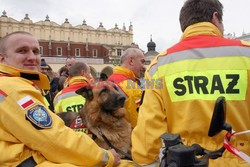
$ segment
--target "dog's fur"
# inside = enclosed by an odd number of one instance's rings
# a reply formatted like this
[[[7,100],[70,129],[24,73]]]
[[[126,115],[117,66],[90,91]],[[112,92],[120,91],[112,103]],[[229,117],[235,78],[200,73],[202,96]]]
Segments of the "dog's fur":
[[[95,141],[99,146],[106,149],[110,149],[106,142],[104,140],[97,128],[99,128],[104,135],[105,135],[112,145],[126,153],[130,152],[131,143],[130,139],[131,135],[131,125],[126,121],[125,116],[126,111],[124,107],[125,98],[118,90],[116,86],[113,82],[105,81],[101,82],[86,86],[76,91],[76,93],[81,95],[86,98],[86,102],[84,107],[79,113],[83,121],[91,132],[97,136],[97,140],[96,138]],[[69,117],[63,115],[59,116],[68,123],[71,118],[75,117],[75,114],[69,114]]]

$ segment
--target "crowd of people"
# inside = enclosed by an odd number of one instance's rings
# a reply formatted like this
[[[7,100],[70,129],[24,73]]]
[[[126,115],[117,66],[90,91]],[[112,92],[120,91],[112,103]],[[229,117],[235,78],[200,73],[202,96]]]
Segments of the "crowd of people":
[[[21,167],[42,166],[141,166],[150,167],[159,166],[161,158],[161,150],[164,146],[160,136],[166,132],[181,135],[184,144],[189,145],[197,143],[206,148],[213,150],[220,148],[224,141],[224,132],[210,139],[207,134],[215,101],[220,96],[225,96],[227,103],[227,120],[236,132],[246,131],[250,129],[250,97],[249,84],[250,80],[249,73],[250,44],[246,42],[223,38],[224,27],[223,22],[223,6],[219,0],[186,0],[180,11],[179,20],[183,34],[180,41],[156,57],[146,70],[144,53],[139,48],[129,48],[122,53],[121,60],[121,65],[114,68],[112,76],[102,75],[100,79],[114,82],[118,86],[119,90],[126,98],[125,104],[126,112],[125,118],[130,123],[133,130],[131,138],[132,143],[131,152],[133,162],[128,163],[120,159],[120,155],[114,149],[106,150],[99,147],[87,134],[76,132],[65,126],[65,123],[55,114],[65,112],[79,112],[84,106],[85,99],[74,92],[80,88],[97,81],[91,76],[89,65],[83,62],[78,62],[72,57],[67,58],[65,64],[58,72],[54,72],[48,63],[39,55],[39,42],[33,35],[27,32],[19,31],[8,34],[0,39],[0,149],[2,153],[0,157],[0,166],[17,166]],[[247,162],[226,151],[221,158],[209,161],[211,166],[250,166]],[[232,144],[238,147],[246,156],[250,154],[250,135],[241,135],[231,140]],[[146,85],[142,88],[141,81],[142,77]]]

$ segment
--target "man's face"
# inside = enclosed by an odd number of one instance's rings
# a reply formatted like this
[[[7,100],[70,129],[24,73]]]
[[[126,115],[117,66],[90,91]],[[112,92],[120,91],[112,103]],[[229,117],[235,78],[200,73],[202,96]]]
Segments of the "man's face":
[[[48,75],[48,68],[42,68],[41,66],[40,71],[40,72],[46,75]]]
[[[7,39],[5,46],[6,52],[1,56],[0,54],[0,63],[6,64],[20,69],[37,71],[39,70],[40,62],[39,44],[37,40],[32,36],[27,34],[14,34]]]
[[[145,73],[145,68],[144,66],[145,62],[145,58],[143,53],[141,52],[137,53],[138,55],[134,58],[132,58],[133,60],[132,59],[133,63],[133,71],[136,77],[139,78],[143,77],[144,71]]]
[[[73,58],[69,58],[71,59],[67,59],[66,62],[66,68],[68,69],[75,63],[75,59]]]
[[[93,83],[94,79],[91,73],[91,72],[89,65],[84,75],[91,83],[92,81]]]

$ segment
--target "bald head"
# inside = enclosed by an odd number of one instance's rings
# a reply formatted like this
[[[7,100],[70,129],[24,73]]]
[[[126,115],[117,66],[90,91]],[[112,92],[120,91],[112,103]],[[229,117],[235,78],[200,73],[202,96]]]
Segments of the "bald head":
[[[0,40],[0,63],[15,67],[16,68],[28,70],[38,71],[39,70],[41,59],[40,61],[39,43],[37,39],[31,34],[27,32],[19,31],[15,32],[14,32],[7,35],[1,39]]]
[[[6,45],[7,47],[8,40],[11,36],[19,34],[28,35],[32,36],[33,35],[28,32],[22,31],[15,31],[17,32],[13,32],[9,34],[8,34],[2,38],[0,40],[0,54],[2,54],[2,56],[6,55],[6,49],[7,51]]]
[[[140,49],[136,48],[129,48],[125,50],[120,59],[122,65],[127,63],[131,57],[135,58],[140,55],[143,55],[142,51]]]
[[[145,60],[143,52],[140,49],[136,48],[128,48],[123,54],[121,57],[121,66],[129,69],[134,73],[136,77],[140,78],[144,72],[145,70],[144,66]]]

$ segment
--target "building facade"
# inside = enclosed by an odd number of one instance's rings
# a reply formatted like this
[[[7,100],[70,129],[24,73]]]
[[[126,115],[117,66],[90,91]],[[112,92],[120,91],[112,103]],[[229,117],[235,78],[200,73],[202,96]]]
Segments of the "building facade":
[[[81,25],[72,26],[67,18],[66,18],[64,23],[59,24],[50,20],[48,14],[44,21],[39,21],[34,23],[29,17],[27,13],[21,21],[14,20],[14,18],[8,17],[6,12],[4,10],[0,18],[0,38],[4,36],[9,33],[16,31],[24,31],[29,32],[35,36],[39,40],[41,56],[45,59],[47,63],[51,64],[54,70],[58,70],[57,66],[61,66],[65,64],[65,59],[68,57],[75,57],[79,60],[83,60],[91,66],[96,66],[96,70],[101,71],[98,66],[105,66],[105,64],[110,64],[112,67],[113,62],[117,61],[122,54],[124,50],[130,47],[139,47],[133,43],[133,28],[132,24],[126,29],[125,25],[120,29],[116,23],[115,26],[116,27],[106,30],[101,22],[97,29],[87,25],[85,19]]]

